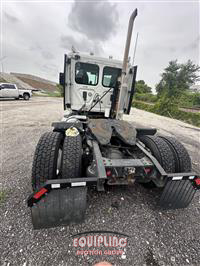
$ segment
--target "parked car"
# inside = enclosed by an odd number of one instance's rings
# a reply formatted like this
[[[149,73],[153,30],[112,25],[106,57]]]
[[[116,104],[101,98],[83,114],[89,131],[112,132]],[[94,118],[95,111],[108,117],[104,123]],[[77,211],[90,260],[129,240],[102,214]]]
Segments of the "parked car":
[[[19,89],[16,84],[6,83],[0,83],[0,98],[13,98],[17,99],[22,98],[25,100],[29,100],[29,99],[32,95],[32,91],[30,90],[23,89]]]

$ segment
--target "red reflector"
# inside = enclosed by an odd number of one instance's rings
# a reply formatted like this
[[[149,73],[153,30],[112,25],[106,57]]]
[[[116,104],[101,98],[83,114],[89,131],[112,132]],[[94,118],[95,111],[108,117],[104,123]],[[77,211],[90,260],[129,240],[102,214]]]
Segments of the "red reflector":
[[[151,172],[151,168],[146,168],[144,169],[146,174],[150,173]]]
[[[196,182],[196,186],[197,184],[199,187],[200,183],[200,178],[198,178],[194,180]]]
[[[107,176],[111,176],[112,172],[109,170],[107,170],[106,173]]]
[[[33,198],[38,199],[49,190],[45,189],[47,188],[43,188],[33,196]]]

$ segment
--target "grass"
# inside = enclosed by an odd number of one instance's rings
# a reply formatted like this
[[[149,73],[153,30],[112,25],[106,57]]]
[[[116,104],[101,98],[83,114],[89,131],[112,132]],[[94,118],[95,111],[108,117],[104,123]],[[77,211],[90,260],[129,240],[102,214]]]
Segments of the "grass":
[[[6,192],[2,190],[0,192],[0,204],[4,202],[6,197]]]
[[[154,95],[150,93],[140,93],[142,94],[137,93],[134,95],[134,99],[140,101],[145,102],[154,103],[158,100],[157,95]]]
[[[195,126],[200,127],[200,113],[197,113],[187,112],[179,109],[179,107],[171,102],[170,100],[166,101],[159,101],[154,105],[150,105],[150,104],[135,100],[132,105],[132,106],[138,108],[138,109],[147,110],[145,111],[156,113],[156,114],[180,120],[187,123],[191,124]]]
[[[0,79],[0,83],[6,83],[7,81],[5,79],[1,78]]]
[[[62,97],[59,91],[55,91],[57,92],[52,92],[38,93],[40,94],[36,93],[33,92],[33,96],[46,97]]]

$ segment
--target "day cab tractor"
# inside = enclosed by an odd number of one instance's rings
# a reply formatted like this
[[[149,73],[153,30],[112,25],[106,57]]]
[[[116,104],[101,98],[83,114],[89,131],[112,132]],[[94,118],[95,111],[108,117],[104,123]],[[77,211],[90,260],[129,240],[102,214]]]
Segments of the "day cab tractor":
[[[39,140],[35,152],[32,169],[32,184],[33,192],[28,199],[28,205],[31,209],[32,222],[34,229],[38,229],[84,222],[87,203],[87,188],[91,186],[96,187],[97,191],[104,191],[106,186],[123,185],[132,185],[137,182],[150,187],[154,186],[160,188],[162,192],[159,204],[162,208],[184,208],[188,206],[200,184],[200,179],[197,174],[192,172],[191,160],[185,147],[175,138],[156,135],[156,128],[137,128],[133,124],[123,120],[123,114],[129,114],[131,107],[134,93],[137,67],[130,64],[129,53],[133,25],[137,12],[137,8],[130,17],[123,62],[108,58],[108,59],[97,57],[92,54],[86,55],[74,51],[64,56],[64,72],[60,74],[60,82],[64,90],[64,116],[62,121],[52,123],[53,131],[44,133]]]

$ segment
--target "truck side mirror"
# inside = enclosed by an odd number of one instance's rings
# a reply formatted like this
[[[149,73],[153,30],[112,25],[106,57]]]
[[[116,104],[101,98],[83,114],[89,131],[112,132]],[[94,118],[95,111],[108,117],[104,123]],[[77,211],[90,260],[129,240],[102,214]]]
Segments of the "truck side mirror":
[[[64,73],[60,72],[59,75],[59,84],[63,86],[63,88],[65,84],[63,83],[65,83],[64,80]]]

